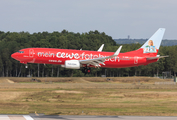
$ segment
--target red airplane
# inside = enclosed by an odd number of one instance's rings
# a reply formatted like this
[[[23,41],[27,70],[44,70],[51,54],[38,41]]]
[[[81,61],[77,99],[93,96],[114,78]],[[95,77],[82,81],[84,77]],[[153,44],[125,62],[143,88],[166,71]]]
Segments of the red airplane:
[[[90,67],[98,67],[115,68],[119,68],[132,67],[136,66],[145,65],[158,61],[159,58],[167,57],[169,56],[163,56],[157,55],[160,46],[165,30],[164,28],[159,28],[153,35],[149,40],[147,40],[143,46],[137,50],[132,51],[123,53],[120,53],[122,46],[119,47],[116,52],[102,52],[102,51],[104,44],[97,50],[99,51],[76,50],[66,49],[43,48],[30,48],[22,49],[17,52],[12,54],[11,57],[19,61],[24,64],[30,63],[49,64],[58,64],[62,66],[63,67],[71,69],[79,69],[82,67],[84,68],[83,72],[87,73],[90,72]]]

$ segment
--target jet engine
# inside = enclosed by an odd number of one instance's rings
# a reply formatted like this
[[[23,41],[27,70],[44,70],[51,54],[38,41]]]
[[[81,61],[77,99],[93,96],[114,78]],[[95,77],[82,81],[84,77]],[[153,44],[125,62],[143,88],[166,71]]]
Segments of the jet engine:
[[[66,60],[65,63],[66,64],[61,66],[63,67],[71,69],[80,69],[80,62],[77,60]]]

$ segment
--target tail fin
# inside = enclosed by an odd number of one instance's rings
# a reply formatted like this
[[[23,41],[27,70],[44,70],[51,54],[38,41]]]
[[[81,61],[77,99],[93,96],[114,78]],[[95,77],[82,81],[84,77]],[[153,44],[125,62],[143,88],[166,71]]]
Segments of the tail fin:
[[[143,53],[156,53],[157,51],[155,50],[159,50],[160,45],[165,31],[165,28],[159,28],[150,38],[149,40],[148,38],[148,42],[147,40],[141,48],[143,48]]]

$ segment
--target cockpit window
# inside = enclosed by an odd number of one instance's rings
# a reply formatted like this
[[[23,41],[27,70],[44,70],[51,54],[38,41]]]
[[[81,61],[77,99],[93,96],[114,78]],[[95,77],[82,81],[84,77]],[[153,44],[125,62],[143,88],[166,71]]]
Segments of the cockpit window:
[[[24,53],[24,51],[18,51],[18,53]]]

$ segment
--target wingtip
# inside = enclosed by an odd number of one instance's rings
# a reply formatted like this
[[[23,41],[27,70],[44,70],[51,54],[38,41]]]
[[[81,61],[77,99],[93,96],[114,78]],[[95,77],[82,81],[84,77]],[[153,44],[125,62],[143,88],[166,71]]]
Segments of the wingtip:
[[[121,45],[114,54],[115,56],[119,55],[120,51],[121,51],[122,45]]]
[[[104,45],[103,43],[100,48],[96,51],[101,52],[102,52]]]

